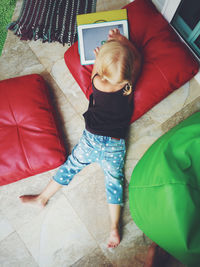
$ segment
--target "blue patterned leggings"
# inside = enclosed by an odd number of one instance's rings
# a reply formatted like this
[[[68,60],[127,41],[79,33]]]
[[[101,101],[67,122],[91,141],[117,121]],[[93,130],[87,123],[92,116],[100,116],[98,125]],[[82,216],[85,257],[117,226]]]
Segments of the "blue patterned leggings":
[[[125,145],[125,140],[123,139],[118,140],[111,137],[96,135],[84,130],[83,134],[79,142],[73,149],[71,154],[66,161],[58,170],[56,174],[53,179],[60,184],[64,185],[68,185],[74,176],[76,174],[82,170],[86,166],[93,162],[98,162],[102,168],[104,172],[105,178],[105,182],[107,198],[108,203],[113,204],[123,204],[123,187],[124,175],[123,171],[124,163],[124,159],[126,150]]]

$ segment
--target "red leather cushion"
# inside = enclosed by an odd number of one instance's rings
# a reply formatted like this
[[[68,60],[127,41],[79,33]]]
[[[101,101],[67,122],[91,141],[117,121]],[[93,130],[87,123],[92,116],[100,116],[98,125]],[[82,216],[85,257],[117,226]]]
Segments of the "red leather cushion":
[[[141,116],[173,91],[181,86],[190,79],[198,72],[199,65],[184,43],[180,41],[177,35],[169,24],[157,10],[150,0],[136,0],[123,8],[127,8],[129,26],[130,40],[135,43],[141,52],[143,57],[143,68],[139,79],[136,85],[134,99],[135,107],[131,121],[132,122],[139,118]],[[91,84],[91,74],[92,66],[83,66],[80,64],[80,60],[78,52],[78,44],[76,43],[68,49],[64,55],[65,61],[70,71],[82,90],[86,96],[88,98],[92,91]]]
[[[43,79],[40,75],[34,74],[0,81],[0,185],[4,185],[57,167],[65,161],[65,149],[60,134],[56,125],[56,121],[54,117],[54,111],[49,98],[48,89]]]

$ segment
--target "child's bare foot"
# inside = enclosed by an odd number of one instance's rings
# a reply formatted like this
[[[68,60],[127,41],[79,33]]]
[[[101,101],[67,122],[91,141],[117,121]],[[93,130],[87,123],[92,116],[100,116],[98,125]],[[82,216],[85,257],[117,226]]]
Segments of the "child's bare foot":
[[[153,242],[149,248],[148,251],[146,259],[144,266],[145,267],[155,267],[164,266],[166,262],[167,262],[169,258],[169,254],[161,248],[154,242]]]
[[[117,228],[112,230],[111,229],[110,236],[108,242],[108,248],[114,248],[118,246],[120,242],[120,237],[118,229]]]
[[[40,197],[42,196],[39,195],[23,195],[19,197],[23,203],[28,203],[37,205],[43,207],[47,204],[47,200]]]

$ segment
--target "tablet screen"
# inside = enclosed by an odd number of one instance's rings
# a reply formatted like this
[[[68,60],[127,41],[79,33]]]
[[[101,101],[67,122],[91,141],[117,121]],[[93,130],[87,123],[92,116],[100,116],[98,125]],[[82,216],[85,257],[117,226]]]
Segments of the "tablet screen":
[[[117,24],[119,25],[112,26],[108,26],[98,27],[83,29],[83,33],[82,31],[83,37],[83,42],[84,50],[85,60],[95,60],[94,49],[97,47],[99,47],[105,43],[108,38],[108,34],[109,30],[116,28],[118,28],[121,34],[124,35],[123,26],[122,24]]]

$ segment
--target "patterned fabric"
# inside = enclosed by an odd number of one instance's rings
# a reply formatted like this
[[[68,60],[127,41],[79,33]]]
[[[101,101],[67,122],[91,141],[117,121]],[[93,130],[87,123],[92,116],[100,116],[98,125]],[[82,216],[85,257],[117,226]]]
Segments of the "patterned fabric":
[[[95,12],[96,10],[96,0],[87,0],[83,1],[79,0],[24,0],[19,18],[15,21],[8,25],[8,29],[14,31],[15,34],[20,37],[21,40],[35,40],[42,39],[43,42],[48,42],[57,41],[63,44],[67,43],[70,45],[77,40],[77,34],[76,15],[81,14]]]
[[[55,176],[52,178],[61,185],[68,185],[76,174],[78,173],[85,167],[91,163],[95,162],[99,163],[102,168],[104,172],[105,178],[105,183],[107,199],[107,203],[122,205],[123,203],[123,189],[124,175],[123,171],[124,163],[124,159],[126,150],[125,145],[125,140],[123,139],[117,140],[107,136],[95,135],[91,133],[86,130],[85,129],[79,143],[74,147],[71,154],[63,165],[59,169]],[[92,178],[95,179],[95,177]]]

